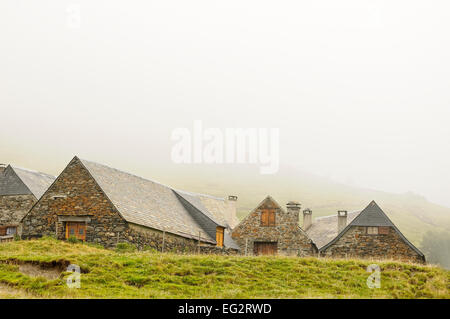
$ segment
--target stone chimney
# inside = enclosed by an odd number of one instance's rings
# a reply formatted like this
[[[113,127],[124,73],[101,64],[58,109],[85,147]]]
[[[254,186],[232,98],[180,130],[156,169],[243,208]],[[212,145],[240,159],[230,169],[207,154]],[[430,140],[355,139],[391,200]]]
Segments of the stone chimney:
[[[306,230],[311,227],[312,223],[312,210],[308,208],[308,209],[303,210],[303,230],[307,231]]]
[[[236,204],[238,197],[233,195],[229,195],[231,196],[228,196],[228,200],[226,201],[227,209],[227,215],[228,213],[227,219],[229,224],[232,229],[239,223],[239,221],[236,214],[237,210],[236,208]]]
[[[6,169],[7,165],[3,164],[0,164],[0,173],[1,173]]]
[[[291,201],[286,204],[288,216],[289,214],[291,219],[292,218],[291,222],[292,222],[298,225],[299,219],[299,213],[301,208],[301,204],[299,202],[293,201]]]
[[[339,210],[338,213],[338,234],[346,227],[347,223],[347,211],[345,210]]]

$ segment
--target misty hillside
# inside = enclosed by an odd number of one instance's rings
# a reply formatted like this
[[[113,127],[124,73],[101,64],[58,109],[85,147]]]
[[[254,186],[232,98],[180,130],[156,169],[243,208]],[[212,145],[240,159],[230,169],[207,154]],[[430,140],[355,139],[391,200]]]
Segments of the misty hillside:
[[[286,168],[280,170],[278,174],[272,175],[260,175],[254,167],[223,167],[212,165],[208,168],[186,169],[179,170],[184,172],[188,171],[192,175],[174,176],[169,180],[164,181],[175,187],[218,196],[238,195],[238,216],[241,220],[247,214],[267,195],[272,195],[283,207],[290,200],[300,201],[302,208],[312,208],[314,217],[336,214],[337,210],[344,209],[350,211],[364,209],[372,199],[377,202],[399,228],[415,245],[419,246],[423,235],[429,230],[435,231],[450,230],[450,208],[431,203],[421,196],[413,193],[395,194],[353,187],[333,182],[328,179]]]

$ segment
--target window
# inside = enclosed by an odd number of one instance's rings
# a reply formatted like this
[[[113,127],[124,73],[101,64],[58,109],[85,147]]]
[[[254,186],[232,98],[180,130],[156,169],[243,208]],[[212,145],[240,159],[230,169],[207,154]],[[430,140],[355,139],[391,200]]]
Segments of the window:
[[[12,235],[16,234],[16,227],[7,227],[6,231],[6,235]]]
[[[54,200],[59,199],[67,198],[67,195],[53,195],[51,198]]]
[[[216,228],[216,242],[218,247],[223,247],[224,241],[224,228],[219,226],[217,227]]]
[[[80,240],[85,240],[86,238],[86,226],[85,222],[66,222],[66,238],[72,237],[72,236]]]
[[[377,235],[378,233],[378,227],[367,227],[367,234],[373,235]]]
[[[379,234],[389,234],[389,227],[380,227],[378,228]]]
[[[275,210],[271,209],[272,210],[266,209],[265,209],[261,211],[261,226],[275,226]]]

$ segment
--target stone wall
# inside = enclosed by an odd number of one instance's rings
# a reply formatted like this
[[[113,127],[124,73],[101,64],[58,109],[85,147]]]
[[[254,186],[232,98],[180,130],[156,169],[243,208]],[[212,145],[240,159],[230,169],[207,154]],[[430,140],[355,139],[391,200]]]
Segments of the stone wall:
[[[211,245],[201,245],[200,248],[200,253],[203,254],[207,254],[226,255],[237,255],[241,253],[237,250],[232,248],[219,247]]]
[[[278,255],[312,256],[318,253],[312,242],[299,226],[299,216],[300,206],[292,207],[285,211],[272,200],[268,197],[263,202],[240,223],[232,232],[232,237],[240,247],[243,254],[254,255],[254,242],[277,242]],[[261,209],[275,209],[275,226],[261,226]]]
[[[0,226],[18,225],[22,219],[35,203],[37,201],[34,195],[7,195],[3,196],[0,196]]]
[[[134,244],[139,249],[152,248],[158,251],[183,253],[194,252],[198,250],[198,241],[194,239],[190,239],[172,234],[173,233],[164,232],[139,225],[129,224],[129,227],[125,241]]]
[[[237,254],[238,251],[234,249],[218,247],[212,244],[210,245],[200,242],[200,245],[197,239],[190,239],[167,232],[164,233],[161,231],[133,224],[129,224],[129,230],[127,233],[128,238],[125,241],[135,245],[139,249],[153,248],[161,252],[186,253],[218,254],[230,255]]]
[[[389,227],[387,234],[376,234],[378,235],[367,234],[366,227],[360,226],[353,226],[348,229],[344,235],[326,249],[320,252],[320,256],[343,258],[385,259],[392,259],[406,261],[417,262],[421,263],[425,261],[419,254],[406,243],[393,227]]]

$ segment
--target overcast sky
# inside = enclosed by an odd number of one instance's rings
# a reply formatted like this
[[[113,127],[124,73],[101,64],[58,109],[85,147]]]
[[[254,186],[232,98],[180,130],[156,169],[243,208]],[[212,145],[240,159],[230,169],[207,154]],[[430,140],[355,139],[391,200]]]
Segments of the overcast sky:
[[[450,4],[446,1],[377,0],[278,1],[214,0],[196,1],[97,1],[38,1],[2,0],[0,6],[0,162],[11,163],[56,174],[76,155],[149,177],[156,171],[173,173],[175,165],[170,161],[171,133],[177,127],[192,128],[194,120],[202,120],[205,127],[246,127],[280,128],[280,163],[353,185],[393,192],[413,191],[422,194],[432,201],[450,206],[450,40]]]

